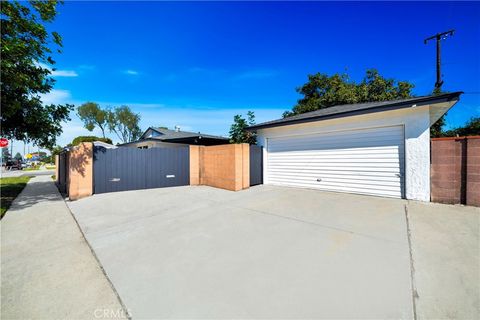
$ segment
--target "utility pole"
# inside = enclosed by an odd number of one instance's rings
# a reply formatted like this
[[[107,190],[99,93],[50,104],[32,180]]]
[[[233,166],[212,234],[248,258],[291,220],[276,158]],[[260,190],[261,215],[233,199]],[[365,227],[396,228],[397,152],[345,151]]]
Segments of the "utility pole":
[[[424,41],[425,45],[430,40],[436,39],[436,78],[435,89],[436,93],[441,91],[441,87],[443,84],[442,76],[441,71],[441,47],[440,42],[441,40],[445,40],[448,36],[453,36],[455,30],[451,29],[453,30],[445,31],[447,32],[437,33],[437,34],[427,38]]]

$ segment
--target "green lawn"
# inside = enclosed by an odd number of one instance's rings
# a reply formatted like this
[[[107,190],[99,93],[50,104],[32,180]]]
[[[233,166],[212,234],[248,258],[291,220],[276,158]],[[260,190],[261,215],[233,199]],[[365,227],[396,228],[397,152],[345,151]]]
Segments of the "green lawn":
[[[51,170],[56,168],[56,166],[51,166],[47,165],[45,166],[47,170]]]
[[[17,196],[23,189],[31,177],[29,176],[22,176],[20,177],[16,177],[0,178],[1,196],[1,204],[0,219],[2,218],[10,206],[13,201]]]

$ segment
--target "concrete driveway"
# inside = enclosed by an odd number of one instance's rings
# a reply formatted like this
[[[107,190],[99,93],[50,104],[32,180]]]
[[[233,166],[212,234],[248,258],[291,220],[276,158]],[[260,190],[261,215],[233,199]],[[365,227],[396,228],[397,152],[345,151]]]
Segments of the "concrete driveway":
[[[68,203],[112,283],[134,318],[410,318],[435,318],[458,317],[474,318],[478,316],[479,298],[478,232],[479,216],[477,209],[454,206],[438,206],[391,199],[261,185],[238,193],[207,187],[179,187],[103,194]],[[452,288],[444,288],[441,296],[435,293],[442,285],[444,272]],[[451,265],[439,267],[439,258],[452,259]],[[433,223],[444,226],[438,230],[429,223],[431,217],[443,219]],[[461,219],[452,225],[450,219]],[[458,248],[453,253],[449,244]]]

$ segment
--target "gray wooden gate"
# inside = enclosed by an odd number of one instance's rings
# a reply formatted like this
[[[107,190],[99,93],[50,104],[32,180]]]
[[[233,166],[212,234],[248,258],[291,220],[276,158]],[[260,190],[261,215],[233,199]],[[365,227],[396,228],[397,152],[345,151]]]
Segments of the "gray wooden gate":
[[[58,174],[59,176],[57,178],[59,191],[63,194],[67,194],[68,190],[67,186],[68,180],[68,174],[69,170],[68,165],[68,155],[67,151],[64,151],[59,154],[58,163]]]
[[[260,146],[254,145],[250,145],[250,186],[258,185],[263,183],[263,148]]]
[[[121,147],[114,149],[109,149],[99,146],[95,146],[94,151],[94,194],[102,193],[131,190],[189,185],[189,147],[140,149],[125,147]]]

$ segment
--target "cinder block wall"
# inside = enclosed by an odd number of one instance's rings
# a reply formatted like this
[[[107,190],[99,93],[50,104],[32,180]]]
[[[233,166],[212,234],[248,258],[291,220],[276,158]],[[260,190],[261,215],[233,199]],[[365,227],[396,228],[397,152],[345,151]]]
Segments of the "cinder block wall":
[[[93,194],[93,143],[89,142],[87,143],[82,143],[72,148],[68,153],[68,179],[67,186],[69,199],[74,200],[89,196]]]
[[[480,206],[480,137],[467,139],[467,150],[466,173],[466,204],[474,206]]]
[[[230,145],[206,146],[190,146],[190,185],[206,185],[234,191],[245,189],[249,187],[249,144],[228,144]]]
[[[57,155],[59,154],[55,155],[55,182],[58,186],[59,180],[59,172],[60,168],[59,155]]]
[[[190,165],[189,163],[190,179],[190,185],[199,185],[200,183],[200,146],[189,145],[189,157]]]
[[[431,139],[431,201],[436,202],[454,204],[463,204],[480,206],[480,137],[445,138],[437,138]]]

